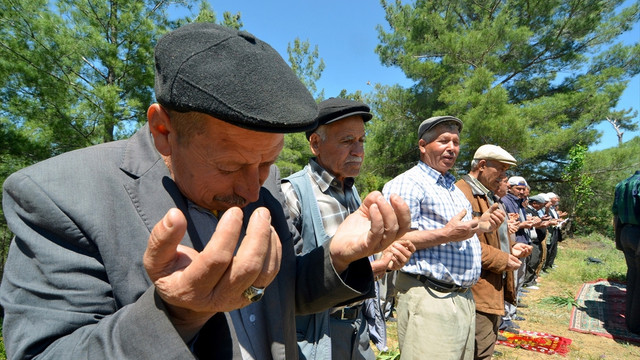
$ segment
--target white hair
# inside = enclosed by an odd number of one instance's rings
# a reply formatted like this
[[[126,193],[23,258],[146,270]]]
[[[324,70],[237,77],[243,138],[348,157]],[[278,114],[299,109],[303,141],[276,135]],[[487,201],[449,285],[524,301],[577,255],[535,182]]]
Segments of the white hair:
[[[326,125],[321,125],[313,132],[315,133],[320,137],[323,142],[326,141],[327,137],[326,129]]]

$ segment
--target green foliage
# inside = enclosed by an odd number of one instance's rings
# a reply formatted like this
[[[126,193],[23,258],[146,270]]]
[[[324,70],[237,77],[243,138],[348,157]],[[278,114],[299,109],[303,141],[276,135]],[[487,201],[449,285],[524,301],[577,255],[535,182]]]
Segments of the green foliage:
[[[565,305],[570,312],[573,306],[578,307],[580,306],[574,298],[572,293],[570,291],[566,291],[566,296],[552,296],[544,298],[540,301],[541,303],[561,307]]]
[[[396,350],[392,350],[381,352],[377,354],[376,359],[379,360],[397,360],[401,359],[399,350],[395,349]]]
[[[370,179],[363,181],[368,186],[367,190],[381,190],[384,183],[414,165],[418,159],[417,136],[417,129],[422,119],[414,110],[418,106],[411,90],[404,89],[398,86],[384,86],[376,85],[376,91],[362,100],[371,107],[374,118],[366,124],[365,160],[358,180],[360,184],[365,173]]]
[[[79,0],[60,0],[52,3],[37,1],[22,1],[2,2],[3,20],[0,24],[3,45],[0,49],[0,55],[4,60],[2,68],[3,77],[0,112],[4,117],[19,127],[21,131],[43,143],[49,143],[51,155],[94,144],[127,136],[146,119],[146,109],[152,100],[153,68],[152,58],[155,35],[166,30],[167,23],[152,1],[113,2],[107,1],[89,3]]]
[[[6,360],[6,352],[3,339],[1,336],[0,339],[3,341],[0,341],[0,360]],[[0,333],[2,333],[2,321],[0,321]],[[0,320],[2,320],[1,318]]]
[[[85,1],[81,0],[14,0],[0,2],[0,185],[9,174],[26,166],[64,152],[104,142],[128,137],[145,121],[147,108],[153,102],[154,68],[153,52],[156,40],[168,30],[190,21],[217,21],[208,1],[181,1],[179,7],[190,11],[198,3],[201,10],[194,20],[187,17],[170,20],[168,14],[170,3],[147,0],[116,1],[112,0]],[[3,215],[0,210],[0,259],[3,265],[11,235]],[[241,28],[240,14],[224,13],[224,25]]]
[[[285,145],[276,162],[277,165],[283,178],[288,176],[300,170],[308,163],[309,159],[312,155],[308,142],[304,133],[285,134]]]
[[[565,167],[563,171],[562,178],[568,184],[571,191],[571,196],[565,198],[563,209],[568,212],[573,219],[574,216],[577,221],[572,222],[572,226],[582,227],[585,224],[581,224],[584,218],[588,216],[588,209],[587,204],[594,193],[591,187],[594,179],[591,175],[584,172],[584,163],[587,152],[587,147],[579,144],[573,147],[569,152],[569,162]]]
[[[291,67],[301,81],[314,96],[318,100],[322,100],[324,96],[324,89],[318,93],[316,83],[320,78],[325,67],[323,59],[319,57],[319,52],[317,44],[311,52],[311,45],[308,40],[302,42],[298,37],[293,41],[293,46],[290,42],[287,47],[288,59]]]
[[[567,266],[563,268],[562,274],[553,272],[550,275],[566,285],[601,279],[624,280],[626,272],[626,265],[623,253],[615,248],[615,243],[611,238],[603,236],[597,233],[593,233],[585,237],[576,237],[573,246],[563,246],[564,242],[559,244],[558,256]],[[600,259],[600,263],[595,263],[588,260],[590,258]]]
[[[406,160],[416,143],[415,130],[421,119],[436,115],[449,114],[460,117],[464,123],[457,169],[467,169],[475,149],[482,144],[491,143],[502,146],[518,159],[517,172],[535,187],[539,183],[547,187],[554,187],[552,183],[562,183],[562,170],[569,161],[569,152],[576,143],[588,146],[596,141],[598,136],[594,126],[610,117],[620,118],[631,126],[629,118],[630,109],[621,115],[612,110],[629,80],[640,71],[640,48],[637,43],[626,47],[615,40],[621,33],[630,30],[640,17],[639,3],[622,8],[623,0],[605,1],[552,1],[531,3],[525,0],[485,2],[426,0],[407,2],[381,0],[391,31],[378,27],[380,43],[376,50],[385,65],[400,67],[409,78],[415,80],[415,86],[403,93],[401,107],[397,107],[397,92],[389,94],[386,88],[381,89],[381,108],[386,105],[386,94],[390,97],[391,113],[379,120],[399,122],[397,134],[381,125],[384,134],[375,138],[383,143],[368,146],[384,151],[391,134],[410,141],[390,145],[391,151],[384,153],[396,175],[410,166]]]
[[[300,80],[316,98],[316,101],[321,101],[324,96],[324,89],[318,93],[316,83],[320,78],[325,67],[323,59],[319,57],[319,52],[317,44],[311,52],[311,45],[308,40],[302,41],[297,37],[292,44],[290,42],[287,47],[288,59],[291,67]],[[282,177],[285,177],[296,172],[304,167],[308,162],[312,154],[309,148],[308,142],[304,133],[285,134],[285,145],[275,164],[279,167]]]
[[[588,234],[592,232],[597,232],[606,236],[613,237],[613,228],[611,207],[613,203],[615,184],[628,177],[640,168],[640,137],[636,137],[619,146],[599,151],[586,153],[584,159],[582,174],[586,174],[593,179],[590,186],[592,193],[584,198],[580,206],[576,208],[576,217],[574,221],[574,229],[577,234]],[[566,193],[571,193],[572,182],[567,188]]]
[[[570,246],[564,246],[566,242],[560,243],[556,263],[561,264],[561,271],[553,271],[545,276],[545,281],[549,279],[558,283],[559,288],[574,289],[579,284],[600,279],[609,279],[615,281],[626,281],[626,265],[623,253],[615,248],[615,244],[612,239],[597,233],[593,233],[587,236],[572,238]],[[561,307],[565,305],[569,311],[572,306],[577,306],[572,291],[565,291],[563,295],[557,295],[544,298],[540,302],[547,305]],[[588,258],[596,258],[601,262],[591,262]]]
[[[183,23],[192,21],[216,21],[216,16],[208,2],[200,1],[200,14],[193,20],[186,17],[170,21],[167,14],[169,3],[146,0],[120,1],[106,0],[89,2],[82,0],[33,1],[18,0],[0,3],[0,117],[4,123],[12,124],[14,130],[31,141],[47,148],[36,160],[95,144],[128,137],[145,121],[147,108],[153,101],[154,68],[153,53],[156,40],[165,32]],[[241,27],[240,14],[233,15],[225,13],[224,24],[237,28]],[[190,10],[195,2],[181,2],[182,7]]]

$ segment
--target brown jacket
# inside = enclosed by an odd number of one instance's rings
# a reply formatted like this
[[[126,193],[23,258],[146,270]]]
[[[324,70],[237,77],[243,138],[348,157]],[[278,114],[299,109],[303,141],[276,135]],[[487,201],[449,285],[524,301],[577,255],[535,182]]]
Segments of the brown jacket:
[[[497,229],[496,231],[485,233],[478,233],[477,235],[482,247],[482,269],[479,281],[471,288],[476,304],[476,310],[485,313],[497,315],[504,315],[504,301],[515,303],[515,293],[513,271],[506,271],[509,256],[500,249],[500,243]],[[465,195],[472,205],[472,209],[475,217],[484,212],[490,207],[486,195],[475,193],[470,185],[463,178],[455,184]],[[506,278],[502,275],[506,272]],[[511,247],[514,243],[510,241]]]

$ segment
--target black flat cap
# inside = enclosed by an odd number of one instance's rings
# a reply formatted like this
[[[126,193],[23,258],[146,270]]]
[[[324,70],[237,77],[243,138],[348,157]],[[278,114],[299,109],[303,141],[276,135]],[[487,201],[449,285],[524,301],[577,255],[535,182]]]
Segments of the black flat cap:
[[[314,127],[317,107],[313,97],[278,53],[270,46],[247,32],[235,30],[210,23],[193,23],[174,30],[161,38],[155,49],[155,92],[158,103],[168,108],[182,112],[194,111],[207,114],[219,119],[251,130],[282,133],[304,131]]]
[[[451,121],[457,123],[458,128],[459,132],[463,129],[463,124],[461,120],[452,116],[446,115],[444,116],[438,116],[429,118],[423,121],[420,125],[418,129],[418,139],[422,138],[423,134],[437,125],[444,122]]]
[[[306,132],[307,140],[310,136],[320,125],[328,124],[348,117],[360,115],[365,123],[373,117],[370,111],[370,107],[363,103],[358,101],[342,98],[330,98],[323,101],[318,104],[318,114],[316,127]]]

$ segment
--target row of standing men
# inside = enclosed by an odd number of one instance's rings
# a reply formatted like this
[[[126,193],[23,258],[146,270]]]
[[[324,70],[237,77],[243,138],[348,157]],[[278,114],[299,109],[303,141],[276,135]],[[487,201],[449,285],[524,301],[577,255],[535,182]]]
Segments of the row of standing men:
[[[364,122],[372,118],[367,105],[333,99],[319,105],[275,50],[251,34],[206,23],[188,24],[161,37],[155,49],[155,103],[148,108],[148,123],[130,138],[64,154],[13,173],[3,184],[3,210],[13,236],[0,287],[0,303],[4,310],[3,334],[8,358],[177,359],[221,359],[370,358],[369,335],[384,349],[384,322],[374,315],[370,332],[363,314],[381,314],[377,279],[397,270],[397,317],[402,358],[469,358],[482,353],[480,336],[494,337],[512,272],[532,250],[528,244],[507,242],[497,234],[508,216],[489,195],[516,160],[497,146],[487,145],[478,149],[468,177],[457,181],[449,172],[457,159],[462,121],[450,115],[426,119],[418,128],[419,163],[361,201],[352,183],[363,161]],[[275,162],[283,147],[283,133],[305,130],[315,157],[304,170],[280,182]]]
[[[420,160],[416,166],[387,183],[382,191],[384,195],[398,194],[408,204],[411,211],[411,230],[370,262],[376,277],[385,277],[382,303],[378,286],[375,298],[333,308],[321,313],[297,318],[299,344],[303,358],[375,359],[369,339],[381,350],[387,350],[384,321],[389,315],[397,291],[398,338],[403,358],[491,358],[500,326],[513,332],[518,290],[524,285],[535,290],[536,269],[542,258],[540,241],[530,233],[556,227],[558,215],[552,206],[552,200],[542,202],[541,212],[548,208],[553,215],[540,214],[527,204],[525,192],[528,186],[522,177],[506,178],[506,171],[517,164],[516,159],[497,145],[482,145],[475,153],[469,172],[458,181],[449,173],[459,153],[459,134],[463,126],[462,120],[452,116],[438,116],[426,120],[417,128]],[[313,156],[304,169],[283,180],[283,190],[291,216],[303,239],[298,251],[304,254],[329,239],[344,218],[360,204],[354,181],[364,160],[365,124],[372,116],[367,105],[353,100],[332,98],[319,103],[318,128],[306,133]],[[552,266],[554,256],[548,256],[548,267]],[[540,201],[540,197],[534,197],[533,206]],[[555,202],[558,196],[550,194]]]

